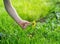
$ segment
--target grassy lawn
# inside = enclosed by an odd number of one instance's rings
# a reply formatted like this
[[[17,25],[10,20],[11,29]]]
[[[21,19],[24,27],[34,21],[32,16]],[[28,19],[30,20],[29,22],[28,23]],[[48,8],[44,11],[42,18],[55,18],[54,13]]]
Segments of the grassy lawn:
[[[11,18],[5,10],[4,8],[3,1],[4,0],[1,0],[0,3],[0,44],[60,44],[60,1],[59,3],[60,0],[56,1],[57,0],[25,0],[27,1],[23,0],[11,0],[13,5],[17,11],[19,15],[21,18],[32,22],[37,20],[38,19],[45,17],[46,17],[45,20],[45,22],[37,22],[35,26],[35,24],[33,25],[28,26],[24,31],[12,18]]]

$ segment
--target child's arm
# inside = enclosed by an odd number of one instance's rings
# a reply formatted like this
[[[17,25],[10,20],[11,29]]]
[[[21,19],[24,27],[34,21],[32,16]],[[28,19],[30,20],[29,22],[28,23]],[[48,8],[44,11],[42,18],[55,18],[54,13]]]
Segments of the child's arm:
[[[19,24],[22,28],[26,28],[26,26],[30,23],[27,21],[25,21],[21,19],[18,15],[16,11],[13,7],[10,2],[10,0],[3,0],[5,8],[9,15]]]

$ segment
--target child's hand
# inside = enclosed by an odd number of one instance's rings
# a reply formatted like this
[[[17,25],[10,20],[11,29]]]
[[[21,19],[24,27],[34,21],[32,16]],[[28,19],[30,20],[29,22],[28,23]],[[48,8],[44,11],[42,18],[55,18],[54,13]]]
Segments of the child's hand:
[[[23,28],[26,28],[30,23],[30,22],[23,20],[18,24]]]

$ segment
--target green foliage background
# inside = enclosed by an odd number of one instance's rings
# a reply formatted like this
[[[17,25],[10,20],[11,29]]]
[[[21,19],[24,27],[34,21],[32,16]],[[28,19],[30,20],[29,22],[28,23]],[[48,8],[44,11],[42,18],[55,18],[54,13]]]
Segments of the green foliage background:
[[[21,18],[25,19],[31,21],[36,20],[40,18],[44,17],[48,14],[50,10],[54,8],[54,5],[52,1],[48,0],[21,0],[15,1],[13,0],[13,4],[17,10]],[[17,6],[16,4],[17,2]],[[16,3],[15,4],[15,2],[16,2]],[[18,10],[18,8],[19,8],[19,9]],[[28,18],[29,19],[27,19],[27,18]]]
[[[12,3],[15,8],[20,16],[21,16],[21,18],[31,21],[35,20],[39,18],[40,19],[42,17],[46,17],[45,22],[40,23],[42,22],[37,22],[36,26],[31,25],[29,26],[24,30],[9,16],[5,10],[3,3],[3,0],[1,0],[0,3],[0,44],[60,44],[60,0],[11,0]]]

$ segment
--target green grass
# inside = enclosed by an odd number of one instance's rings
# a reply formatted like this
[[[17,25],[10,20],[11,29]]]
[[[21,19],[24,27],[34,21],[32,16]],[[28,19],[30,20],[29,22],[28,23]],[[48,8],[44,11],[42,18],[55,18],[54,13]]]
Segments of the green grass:
[[[60,11],[59,8],[60,10],[60,5],[55,3],[54,1],[50,1],[53,2],[53,7],[54,7],[52,10],[51,5],[49,8],[49,4],[46,9],[45,7],[43,4],[40,4],[43,5],[39,10],[39,6],[40,7],[38,4],[39,4],[39,0],[35,0],[38,2],[36,7],[35,7],[34,3],[32,2],[35,2],[31,0],[31,3],[34,5],[30,6],[33,7],[31,8],[29,6],[25,14],[23,11],[25,9],[21,8],[24,7],[23,1],[25,0],[21,0],[22,5],[20,7],[20,2],[19,4],[20,0],[16,1],[18,0],[13,0],[15,1],[11,0],[14,1],[12,3],[16,9],[18,13],[18,14],[22,14],[20,16],[24,19],[29,20],[30,21],[36,20],[36,19],[40,16],[36,16],[38,17],[36,18],[35,19],[37,12],[41,12],[41,13],[39,13],[37,14],[41,14],[46,17],[45,22],[41,23],[42,22],[37,22],[36,26],[32,26],[32,25],[29,26],[24,30],[10,17],[7,13],[4,8],[3,3],[4,2],[0,1],[0,37],[1,41],[0,39],[0,44],[60,44],[60,13],[59,15]],[[31,10],[28,9],[34,9],[33,8],[34,7],[36,13],[34,14],[34,12],[32,13],[33,15],[31,16],[30,15],[29,17],[29,19],[26,18],[28,18],[28,14],[29,15],[31,14],[29,13],[27,12]],[[24,4],[30,4],[27,2],[29,1],[28,0],[26,0],[27,3]],[[35,8],[38,7],[37,11]],[[46,10],[41,9],[44,8]],[[33,16],[35,16],[33,18],[31,17]],[[43,12],[42,11],[41,10],[45,11],[42,13]],[[47,14],[47,16],[44,15]],[[42,1],[45,2],[44,0]],[[26,6],[27,9],[27,5]],[[48,3],[48,0],[47,1]],[[30,20],[31,19],[33,20]]]

